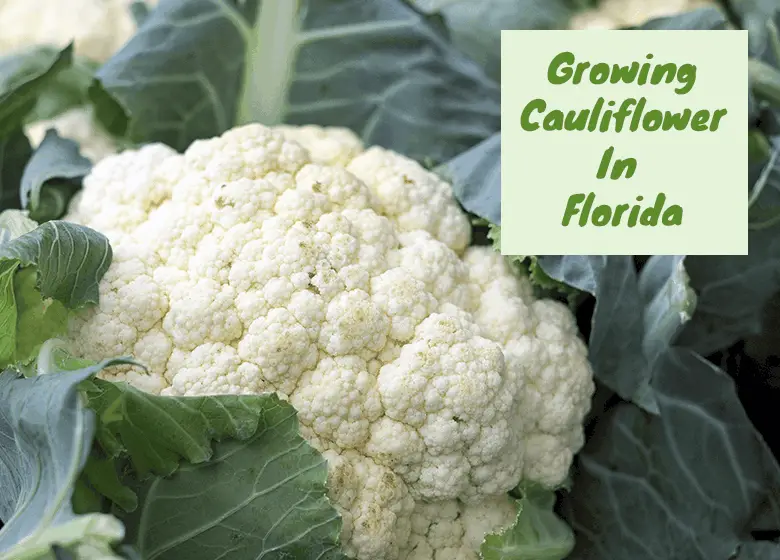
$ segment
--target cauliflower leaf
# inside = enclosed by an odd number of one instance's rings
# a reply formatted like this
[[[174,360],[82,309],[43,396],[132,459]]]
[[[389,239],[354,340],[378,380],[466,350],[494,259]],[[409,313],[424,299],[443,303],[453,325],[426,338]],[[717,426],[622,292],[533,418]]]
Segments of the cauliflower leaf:
[[[13,280],[13,289],[17,314],[17,318],[15,327],[17,335],[16,339],[15,360],[25,363],[33,356],[40,346],[41,342],[64,333],[67,327],[68,310],[60,301],[45,299],[36,288],[36,272],[34,268],[27,267],[16,271]]]
[[[19,187],[24,167],[32,154],[32,148],[28,139],[20,127],[4,137],[0,137],[0,213],[8,210],[22,208],[19,194]]]
[[[94,73],[98,67],[97,63],[82,56],[74,55],[69,66],[59,71],[48,80],[44,88],[39,92],[37,101],[33,110],[25,118],[25,125],[43,120],[51,119],[71,109],[82,106],[89,102],[87,92],[92,82]],[[51,56],[58,51],[50,46],[40,47],[41,56]]]
[[[21,128],[26,121],[35,111],[44,98],[51,98],[50,93],[63,88],[53,87],[53,82],[70,69],[73,62],[72,45],[60,50],[45,47],[36,47],[0,57],[0,211],[20,208],[19,187],[23,167],[32,154],[30,143]]]
[[[489,75],[496,80],[500,80],[500,33],[502,29],[565,29],[576,6],[572,0],[455,0],[434,2],[430,0],[411,0],[422,11],[441,13],[449,29],[453,43],[486,69]]]
[[[39,99],[57,75],[71,66],[73,62],[73,48],[72,44],[59,51],[46,47],[37,47],[13,54],[0,57],[0,137],[7,136],[20,126],[35,108]]]
[[[246,396],[182,397],[162,397],[146,394],[124,383],[116,383],[87,376],[79,383],[87,407],[97,414],[92,451],[82,467],[73,501],[79,511],[111,511],[126,526],[126,542],[145,559],[183,557],[206,560],[215,558],[217,548],[237,558],[255,558],[263,554],[275,553],[298,559],[339,560],[341,518],[326,497],[327,466],[323,457],[303,440],[299,433],[295,409],[272,394]],[[79,367],[94,372],[96,367],[70,355],[61,341],[49,340],[38,356],[39,377],[58,378]],[[103,495],[116,505],[107,509]]]
[[[568,557],[574,547],[575,541],[572,529],[556,515],[553,509],[556,497],[555,492],[533,484],[527,484],[521,489],[522,497],[518,502],[518,514],[514,524],[502,532],[487,535],[481,547],[481,560],[562,560]]]
[[[100,120],[113,132],[138,142],[159,141],[184,151],[194,140],[218,135],[237,124],[314,124],[352,128],[368,143],[382,145],[418,159],[428,158],[440,163],[489,136],[499,128],[499,87],[477,64],[455,49],[428,19],[401,0],[323,2],[299,0],[275,0],[238,2],[219,0],[174,0],[161,3],[145,18],[136,35],[96,72],[98,83],[90,92]],[[160,35],[166,38],[161,49]]]
[[[80,560],[186,558],[209,560],[221,554],[247,559],[267,555],[300,559],[346,560],[340,549],[341,517],[326,498],[327,465],[323,457],[300,437],[295,408],[272,394],[244,396],[184,397],[155,397],[126,385],[94,378],[104,368],[138,364],[124,357],[95,364],[71,355],[63,342],[52,338],[44,344],[36,360],[36,376],[23,380],[10,371],[0,375],[0,410],[11,410],[0,418],[0,443],[0,485],[21,485],[17,494],[0,495],[0,517],[7,525],[0,532],[0,553],[12,547],[8,560],[57,559],[70,552]],[[40,477],[65,485],[57,493],[44,483],[40,493],[25,488],[36,480],[27,467],[31,459],[12,447],[16,436],[18,449],[27,450],[26,441],[34,436],[39,448],[31,450],[44,474]],[[66,454],[70,427],[78,437],[78,460]],[[40,426],[41,434],[15,427],[26,422]],[[42,515],[46,497],[52,502],[50,514]],[[53,446],[50,452],[40,449],[45,443]]]
[[[653,560],[661,558],[684,558],[690,560],[776,558],[779,549],[775,543],[758,543],[751,538],[751,530],[780,528],[780,468],[762,439],[756,432],[741,405],[732,380],[722,371],[690,350],[676,349],[665,355],[654,384],[661,414],[651,416],[629,403],[620,403],[599,419],[579,459],[573,480],[574,493],[565,495],[565,511],[578,536],[572,560],[599,558],[630,558],[634,560]]]
[[[132,512],[116,512],[127,528],[129,538],[144,559],[182,559],[205,560],[225,556],[239,560],[263,557],[286,557],[304,560],[338,560],[347,558],[340,552],[341,517],[327,499],[327,462],[299,436],[295,409],[274,395],[203,397],[143,397],[135,390],[136,397],[155,402],[159,414],[155,416],[129,414],[126,407],[122,442],[129,443],[136,435],[135,446],[129,451],[133,464],[138,464],[145,451],[157,451],[170,458],[171,448],[203,457],[204,448],[197,442],[205,437],[218,439],[203,461],[185,462],[170,476],[135,477],[122,479],[139,496],[139,507]],[[139,442],[139,438],[149,438],[155,431],[168,434],[167,442]],[[168,412],[171,419],[164,423],[158,421]],[[149,413],[155,407],[142,407]]]
[[[271,553],[297,559],[341,559],[339,539],[342,519],[326,498],[327,464],[321,455],[301,439],[295,409],[272,394],[246,396],[184,397],[162,397],[146,394],[126,384],[95,379],[84,385],[89,407],[97,413],[99,422],[95,440],[102,454],[117,462],[120,474],[106,462],[95,461],[85,475],[88,486],[98,491],[106,488],[108,497],[118,502],[114,512],[127,527],[128,539],[144,559],[188,558],[205,560],[229,553],[231,558],[253,558]]]
[[[75,309],[98,302],[98,283],[112,261],[112,250],[106,238],[101,234],[87,227],[63,221],[51,221],[41,225],[34,230],[0,246],[0,262],[16,262],[18,267],[35,266],[37,271],[37,281],[36,286],[44,297],[56,299],[68,307]]]
[[[40,222],[59,218],[65,213],[69,199],[80,186],[81,179],[88,174],[92,166],[90,161],[81,155],[78,144],[70,139],[60,137],[56,130],[49,129],[25,167],[21,181],[20,194],[22,207],[30,211],[30,217]]]
[[[476,146],[462,153],[436,168],[435,171],[452,184],[453,193],[465,210],[497,226],[501,225],[501,205],[500,201],[501,185],[500,163],[501,147],[501,137],[500,132],[493,135]]]
[[[113,362],[108,361],[90,367],[57,375],[19,378],[15,372],[7,371],[0,374],[0,486],[0,518],[5,523],[0,532],[0,556],[8,560],[56,558],[53,549],[55,545],[83,560],[120,558],[111,549],[125,535],[122,523],[112,516],[99,513],[79,515],[72,510],[71,499],[80,471],[87,459],[95,429],[95,415],[86,408],[78,390],[78,384]]]
[[[8,233],[1,236],[5,241],[0,247],[0,367],[31,361],[41,344],[48,338],[65,330],[68,309],[78,309],[98,302],[98,283],[111,263],[112,251],[106,238],[94,230],[67,222],[51,221],[13,239]]]

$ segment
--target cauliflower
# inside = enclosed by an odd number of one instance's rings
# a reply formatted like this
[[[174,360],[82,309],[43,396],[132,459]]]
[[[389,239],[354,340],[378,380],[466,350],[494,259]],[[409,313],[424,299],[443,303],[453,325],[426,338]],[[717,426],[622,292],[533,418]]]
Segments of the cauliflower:
[[[613,29],[623,27],[640,25],[652,19],[674,15],[712,4],[711,0],[601,0],[596,8],[583,11],[574,15],[570,22],[570,28],[575,29]]]
[[[54,128],[62,136],[75,141],[79,144],[81,154],[92,161],[96,162],[117,151],[117,143],[96,121],[91,107],[75,107],[50,120],[37,121],[25,127],[25,131],[32,145],[36,146],[41,143],[48,129]]]
[[[4,29],[0,37],[0,53],[4,54],[33,45],[52,44],[60,48],[73,41],[76,54],[100,62],[104,61],[123,45],[135,31],[135,25],[129,7],[133,0],[0,0],[0,28]]]
[[[76,55],[85,57],[97,62],[104,62],[127,42],[136,31],[136,26],[130,10],[131,0],[0,0],[0,56],[29,47],[44,44],[62,47],[73,40]],[[60,135],[78,142],[82,147],[82,154],[96,162],[117,149],[117,145],[110,135],[102,129],[94,119],[91,107],[77,107],[50,120],[36,122],[26,127],[26,133],[35,147],[41,142],[47,129],[54,128]],[[148,5],[155,6],[158,0],[145,0]]]
[[[114,261],[100,284],[100,305],[72,319],[68,336],[74,351],[88,358],[133,354],[151,368],[146,376],[126,365],[103,373],[109,378],[125,380],[143,390],[164,395],[248,394],[275,391],[297,408],[303,436],[329,461],[329,495],[344,519],[342,539],[346,552],[361,560],[476,559],[484,534],[510,526],[518,512],[506,493],[523,480],[554,487],[564,482],[574,454],[583,444],[582,425],[594,388],[590,366],[572,314],[561,303],[535,299],[528,278],[516,276],[501,255],[488,248],[470,246],[471,224],[454,199],[449,185],[411,160],[380,147],[364,148],[347,129],[285,126],[274,129],[253,123],[192,144],[182,155],[158,143],[106,157],[93,168],[65,218],[104,232],[114,247]]]

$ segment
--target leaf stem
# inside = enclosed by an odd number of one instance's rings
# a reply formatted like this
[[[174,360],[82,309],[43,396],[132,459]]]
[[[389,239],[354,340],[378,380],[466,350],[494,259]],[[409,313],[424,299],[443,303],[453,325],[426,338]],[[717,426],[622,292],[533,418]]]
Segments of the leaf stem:
[[[246,47],[245,62],[242,91],[238,113],[237,124],[244,124],[258,122],[268,125],[280,124],[283,120],[286,111],[287,95],[293,74],[294,60],[299,45],[297,36],[300,26],[300,0],[265,0],[259,10],[256,21]]]

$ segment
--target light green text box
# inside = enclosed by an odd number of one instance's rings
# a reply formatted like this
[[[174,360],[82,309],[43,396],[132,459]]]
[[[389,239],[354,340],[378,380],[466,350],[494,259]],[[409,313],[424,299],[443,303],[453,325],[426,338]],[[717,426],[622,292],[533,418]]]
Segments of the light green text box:
[[[502,154],[501,253],[516,255],[636,254],[743,255],[748,251],[747,135],[748,83],[748,40],[746,31],[600,31],[512,31],[502,31]],[[582,130],[524,130],[520,123],[524,110],[533,99],[544,99],[547,110],[529,113],[528,123],[541,123],[554,111],[592,110],[599,97],[605,101],[600,117],[608,109],[618,110],[625,99],[647,99],[636,131],[628,130],[637,107],[631,104],[622,132],[615,132],[614,121],[607,132]],[[581,84],[573,84],[578,63],[600,64],[627,66],[637,61],[639,78],[644,64],[649,64],[648,84],[610,82],[610,74],[599,71],[594,80],[607,79],[602,85],[589,82],[591,68],[583,68]],[[666,211],[667,223],[682,222],[678,225],[663,225],[663,211],[656,225],[628,225],[632,207],[650,208],[660,192],[666,194],[665,210],[676,204],[682,209],[682,220],[674,219],[678,212]],[[584,203],[580,203],[568,226],[561,225],[571,194],[595,194],[591,215],[606,221],[606,205],[613,211],[608,226],[580,225]],[[634,157],[637,166],[632,178],[596,178],[604,152],[614,146],[612,161]],[[667,112],[679,113],[690,108],[692,118],[684,129],[645,131],[643,121],[650,127]],[[575,73],[565,84],[553,84],[547,79],[552,60],[563,51],[574,54],[573,65],[565,61],[553,74],[563,74],[568,67]],[[673,82],[649,83],[657,65],[676,64]],[[627,204],[619,224],[613,225],[619,204]],[[696,114],[703,109],[697,122],[708,129],[701,131],[691,130]],[[689,65],[695,65],[695,80],[691,85]],[[713,125],[716,110],[722,110],[716,129]]]

